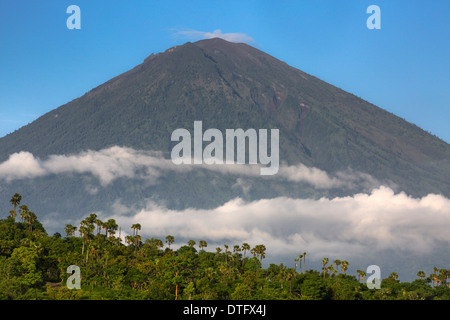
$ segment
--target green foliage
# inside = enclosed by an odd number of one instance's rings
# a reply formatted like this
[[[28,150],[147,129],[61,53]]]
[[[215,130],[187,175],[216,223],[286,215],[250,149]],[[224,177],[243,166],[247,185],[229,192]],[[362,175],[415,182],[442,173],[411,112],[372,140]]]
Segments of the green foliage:
[[[72,300],[85,299],[128,299],[139,300],[143,299],[164,300],[184,299],[189,300],[205,299],[260,300],[291,299],[330,300],[382,300],[386,299],[415,300],[450,299],[450,290],[447,280],[449,270],[436,268],[428,276],[418,273],[421,278],[409,283],[399,281],[395,272],[383,280],[379,290],[371,290],[355,276],[346,274],[331,266],[326,267],[328,259],[323,260],[324,267],[321,271],[290,268],[282,264],[271,264],[266,268],[262,268],[261,261],[265,256],[265,245],[257,244],[253,248],[247,244],[231,246],[227,245],[212,252],[206,251],[207,243],[203,240],[198,241],[201,249],[197,250],[193,240],[175,250],[168,247],[175,242],[175,236],[169,236],[166,249],[160,239],[152,238],[137,242],[131,241],[127,246],[111,232],[101,229],[94,231],[93,225],[102,223],[93,214],[79,222],[85,229],[82,234],[63,237],[56,235],[48,236],[40,223],[36,219],[31,229],[27,223],[16,221],[11,217],[0,221],[0,299],[24,300],[37,299]],[[78,265],[81,270],[81,290],[67,289],[66,282],[69,276],[66,272],[69,265]],[[349,265],[347,261],[334,260],[335,265]],[[137,223],[134,227],[136,236],[140,228]],[[249,252],[254,256],[243,256]]]

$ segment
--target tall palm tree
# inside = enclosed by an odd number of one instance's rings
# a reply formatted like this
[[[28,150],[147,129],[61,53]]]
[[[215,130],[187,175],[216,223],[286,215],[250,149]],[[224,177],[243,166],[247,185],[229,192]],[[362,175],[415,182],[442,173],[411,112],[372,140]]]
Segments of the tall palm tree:
[[[341,265],[341,260],[337,259],[333,261],[335,262],[334,263],[337,269],[339,270],[339,266]]]
[[[29,231],[32,232],[32,224],[36,219],[37,221],[37,217],[35,213],[30,211],[29,211],[26,218],[27,218],[27,220],[29,227]]]
[[[439,275],[438,277],[440,282],[442,286],[445,286],[447,279],[448,275],[448,271],[445,269],[439,269]]]
[[[328,263],[329,259],[327,258],[323,258],[322,262],[323,264],[322,271],[323,269],[323,278],[325,278],[326,268],[326,264]]]
[[[168,245],[169,250],[170,248],[170,246],[173,242],[174,244],[174,236],[170,235],[167,235],[165,239],[167,240],[165,241]]]
[[[13,219],[15,222],[16,212],[17,211],[12,210],[10,210],[10,215]]]
[[[100,220],[101,219],[96,218],[94,223],[97,225],[97,234],[101,233],[100,232],[100,229],[103,228],[104,223]]]
[[[82,255],[84,255],[85,243],[86,236],[87,232],[87,230],[86,226],[82,225],[81,225],[79,229],[80,237],[83,239],[82,244]]]
[[[301,254],[299,256],[299,269],[300,273],[304,273],[302,271],[302,265],[301,267],[303,257],[305,256]]]
[[[304,266],[303,270],[306,272],[306,254],[308,253],[304,252],[303,251],[303,256]]]
[[[242,249],[244,252],[244,259],[245,257],[246,251],[249,250],[250,250],[250,245],[247,243],[243,243],[242,245]]]
[[[260,259],[260,263],[261,262],[263,261],[261,260],[265,258],[265,253],[266,249],[265,245],[261,244],[255,247],[256,252]]]
[[[228,250],[229,246],[226,244],[224,244],[225,250],[225,264],[227,264]]]
[[[361,270],[361,281],[364,281],[364,277],[366,276],[366,272],[363,270]]]
[[[136,234],[132,237],[135,248],[135,254],[137,250],[142,239],[142,236],[137,234]]]
[[[21,220],[23,223],[26,218],[28,214],[29,210],[28,206],[26,205],[21,205],[19,208],[19,215],[21,216]]]
[[[83,255],[86,243],[89,244],[89,242],[95,229],[94,223],[95,219],[94,217],[91,217],[94,215],[96,218],[96,215],[91,213],[91,216],[81,221],[80,224],[81,225],[79,229],[80,235],[83,239],[82,254]],[[86,262],[87,264],[88,254],[88,250],[86,250]]]
[[[106,230],[105,233],[107,238],[109,233],[110,236],[115,234],[115,232],[118,228],[118,226],[115,220],[114,219],[110,219],[105,222],[104,226]]]
[[[331,278],[331,276],[333,273],[333,277],[337,271],[334,267],[334,266],[332,263],[331,265],[327,267],[328,275],[329,273],[329,278]]]
[[[292,288],[291,281],[295,274],[296,273],[292,271],[292,268],[288,268],[290,269],[286,270],[286,275],[289,282],[289,292],[291,295],[292,291]]]
[[[14,210],[14,215],[11,216],[14,218],[15,218],[16,214],[16,207],[20,204],[22,197],[20,194],[16,193],[12,196],[10,202],[13,206],[14,207],[13,212]]]
[[[134,230],[133,236],[134,236],[138,234],[137,230],[141,230],[141,225],[138,223],[134,224],[130,227]]]
[[[87,223],[94,225],[97,219],[97,215],[94,213],[92,213],[89,215],[90,216],[84,219],[88,222]]]
[[[204,240],[200,240],[199,243],[199,247],[202,251],[204,247],[207,247],[207,242]]]
[[[439,268],[435,267],[433,269],[433,274],[431,276],[434,281],[433,283],[435,287],[438,283],[438,279],[437,275],[438,269]]]
[[[341,265],[341,270],[345,275],[348,268],[349,264],[346,260],[345,260],[344,259],[341,263],[342,267]]]
[[[358,277],[358,281],[361,282],[361,276],[362,270],[358,269],[357,271]]]

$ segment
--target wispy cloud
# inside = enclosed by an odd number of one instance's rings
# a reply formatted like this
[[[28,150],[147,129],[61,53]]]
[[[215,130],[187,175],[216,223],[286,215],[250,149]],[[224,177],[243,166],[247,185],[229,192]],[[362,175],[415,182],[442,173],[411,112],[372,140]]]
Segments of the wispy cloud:
[[[190,40],[197,40],[217,38],[221,38],[230,42],[243,43],[251,44],[255,42],[253,38],[243,33],[224,33],[219,29],[212,32],[208,32],[192,30],[185,30],[176,32],[176,34],[184,37]]]
[[[240,178],[234,187],[241,187],[245,193],[252,187],[247,180],[244,184],[244,178],[278,179],[298,183],[307,183],[318,189],[345,188],[352,189],[357,187],[361,190],[368,191],[382,184],[370,175],[350,170],[338,172],[332,175],[320,169],[299,164],[288,166],[282,164],[277,175],[261,177],[260,172],[260,165],[225,164],[181,165],[174,165],[170,159],[164,158],[160,152],[153,151],[137,150],[125,147],[114,146],[100,151],[89,150],[69,155],[50,155],[45,161],[35,157],[32,153],[24,151],[10,155],[9,159],[0,164],[0,180],[10,181],[20,179],[29,179],[54,174],[69,174],[73,173],[90,174],[97,178],[102,186],[106,186],[116,179],[125,177],[129,178],[144,179],[149,184],[156,184],[159,177],[166,171],[188,172],[194,170],[208,170],[227,175],[234,175]],[[91,189],[92,193],[99,190]]]

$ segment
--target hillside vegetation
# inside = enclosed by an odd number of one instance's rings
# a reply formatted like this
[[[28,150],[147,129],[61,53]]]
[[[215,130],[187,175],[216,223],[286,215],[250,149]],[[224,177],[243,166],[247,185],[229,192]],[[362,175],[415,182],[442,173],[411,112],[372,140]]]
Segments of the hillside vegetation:
[[[23,203],[20,194],[15,194],[11,199],[12,209],[7,217],[0,220],[0,299],[26,300],[39,299],[96,299],[210,300],[238,300],[249,299],[268,300],[291,299],[326,300],[415,300],[450,299],[450,289],[447,280],[449,270],[436,268],[427,275],[422,271],[417,272],[418,279],[410,283],[397,281],[398,274],[394,272],[381,281],[381,289],[369,289],[364,281],[367,276],[363,270],[358,270],[356,275],[346,274],[350,262],[343,260],[330,261],[324,257],[322,270],[308,269],[307,252],[301,252],[292,259],[294,268],[283,265],[270,264],[267,268],[262,268],[262,262],[266,257],[264,244],[228,244],[210,251],[205,240],[191,240],[177,249],[173,248],[176,238],[170,234],[165,239],[143,238],[139,233],[140,227],[139,223],[131,225],[131,234],[126,237],[124,244],[119,236],[120,229],[114,220],[102,221],[93,213],[81,221],[79,226],[65,225],[65,237],[60,234],[48,235],[36,215]],[[66,284],[68,277],[67,269],[71,264],[81,268],[81,289],[69,289]]]

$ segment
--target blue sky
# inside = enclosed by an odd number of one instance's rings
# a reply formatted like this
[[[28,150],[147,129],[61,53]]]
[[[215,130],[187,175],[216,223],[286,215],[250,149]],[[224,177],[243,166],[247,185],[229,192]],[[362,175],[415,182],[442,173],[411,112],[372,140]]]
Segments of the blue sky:
[[[421,1],[413,0],[344,0],[266,1],[262,0],[214,1],[70,0],[18,1],[4,0],[0,3],[0,137],[19,128],[51,110],[82,95],[91,89],[141,63],[148,55],[200,38],[192,36],[221,30],[222,34],[236,33],[254,40],[252,45],[293,66],[354,94],[419,126],[450,143],[450,18],[450,0]],[[67,7],[74,4],[81,8],[81,30],[70,30],[66,27]],[[374,4],[381,8],[381,30],[370,30],[366,27],[367,7]]]

